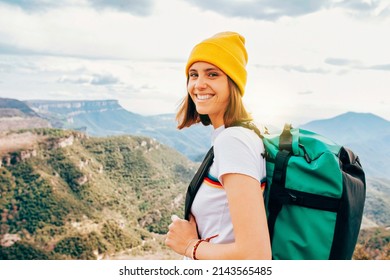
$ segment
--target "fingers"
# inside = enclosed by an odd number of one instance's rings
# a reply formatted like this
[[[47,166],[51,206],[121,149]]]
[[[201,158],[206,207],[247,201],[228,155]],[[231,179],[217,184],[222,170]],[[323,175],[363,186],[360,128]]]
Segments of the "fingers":
[[[176,236],[178,234],[176,233],[177,229],[177,225],[175,226],[174,224],[178,224],[174,222],[177,221],[182,220],[176,215],[172,215],[171,218],[172,223],[168,226],[168,230],[167,235],[165,242],[166,245],[171,248],[175,250],[174,248]],[[176,227],[176,230],[175,229]]]

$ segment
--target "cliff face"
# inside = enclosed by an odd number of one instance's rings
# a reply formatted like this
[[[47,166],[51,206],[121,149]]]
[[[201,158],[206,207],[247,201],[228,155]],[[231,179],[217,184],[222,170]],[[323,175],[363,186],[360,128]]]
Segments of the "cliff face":
[[[26,102],[26,103],[37,112],[43,114],[52,113],[66,115],[69,117],[88,113],[109,111],[124,110],[119,104],[117,100],[99,100],[61,101],[39,100],[30,100]]]
[[[73,145],[74,141],[85,138],[84,134],[72,131],[63,131],[57,130],[56,137],[52,137],[46,134],[45,129],[35,129],[35,130],[20,132],[9,132],[4,135],[0,134],[0,167],[14,165],[37,156],[42,148],[49,151]]]

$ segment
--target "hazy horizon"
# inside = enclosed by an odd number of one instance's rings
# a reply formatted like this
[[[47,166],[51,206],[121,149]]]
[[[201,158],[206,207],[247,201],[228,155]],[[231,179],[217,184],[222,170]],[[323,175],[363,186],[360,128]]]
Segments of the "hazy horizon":
[[[269,123],[264,122],[260,119],[256,118],[254,119],[258,124],[265,125],[271,125],[276,127],[274,128],[280,128],[286,123],[290,123],[294,125],[292,126],[297,126],[304,125],[310,122],[321,120],[326,120],[341,116],[342,115],[350,113],[363,114],[371,114],[386,121],[390,122],[390,120],[371,112],[346,111],[335,115],[330,115],[326,117],[322,118],[314,118],[312,119],[308,118],[305,122],[299,123],[295,122],[291,119],[282,120],[281,122],[267,122]],[[125,108],[120,104],[119,100],[113,99],[98,99],[94,100],[90,99],[71,99],[67,100],[61,99],[63,100],[51,99],[27,99],[19,101],[26,102],[32,101],[53,102],[76,102],[111,101],[116,101],[123,109],[128,111],[128,112],[140,115],[144,117],[152,116],[165,115],[175,115],[175,111],[171,112],[151,114],[147,114],[139,113],[135,111],[131,111]],[[0,98],[4,98],[4,97],[0,96]],[[10,97],[5,97],[6,98]]]

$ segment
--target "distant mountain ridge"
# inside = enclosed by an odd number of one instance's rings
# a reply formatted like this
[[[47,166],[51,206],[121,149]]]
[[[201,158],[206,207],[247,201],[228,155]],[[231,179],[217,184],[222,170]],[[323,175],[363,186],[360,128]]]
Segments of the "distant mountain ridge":
[[[333,138],[337,142],[342,143],[354,141],[366,140],[370,140],[380,135],[390,135],[390,121],[387,120],[371,113],[364,113],[348,112],[332,118],[312,121],[301,126],[302,127],[308,129],[315,129],[320,133],[325,135],[326,134]]]
[[[363,166],[369,176],[390,179],[390,122],[380,117],[370,113],[360,113],[350,112],[328,119],[313,121],[299,127],[304,129],[311,130],[327,137],[339,144],[351,148],[360,158]]]
[[[44,100],[30,100],[23,102],[12,100],[0,99],[1,103],[10,105],[17,103],[19,108],[25,107],[24,111],[32,115],[39,115],[42,119],[49,121],[52,127],[81,130],[92,136],[135,135],[142,135],[150,137],[179,151],[194,161],[200,161],[210,146],[210,139],[212,128],[198,125],[178,131],[174,114],[169,114],[150,116],[145,116],[127,111],[115,100],[70,100],[66,101]],[[349,147],[359,155],[367,173],[371,176],[390,179],[390,166],[389,162],[390,154],[390,122],[371,113],[363,113],[347,112],[347,113],[328,119],[312,121],[299,127],[314,131],[328,137],[341,145]],[[13,127],[12,124],[6,127]]]
[[[29,106],[23,102],[15,99],[7,98],[0,98],[0,132],[4,131],[21,129],[26,128],[51,127],[48,121],[41,117],[33,110]]]
[[[66,101],[44,100],[29,100],[24,102],[0,98],[0,103],[9,110],[13,107],[24,108],[23,112],[38,116],[50,122],[52,127],[81,130],[92,136],[135,135],[141,135],[150,137],[179,151],[194,161],[200,161],[210,146],[210,139],[212,128],[198,125],[178,131],[174,114],[169,114],[150,116],[145,116],[127,111],[115,100],[70,100]],[[363,113],[347,112],[347,113],[327,119],[312,121],[299,127],[313,131],[328,137],[341,145],[349,147],[359,155],[367,173],[371,176],[390,179],[390,166],[389,162],[390,154],[390,122],[371,113]]]
[[[7,110],[14,110],[14,112],[18,111],[22,114],[17,114],[14,116],[19,115],[17,116],[23,115],[31,117],[38,117],[38,114],[23,102],[20,101],[15,99],[5,98],[0,98],[0,117],[3,117],[3,112]],[[7,117],[11,117],[13,115],[7,115]]]
[[[152,116],[144,116],[130,112],[121,107],[117,100],[97,100],[93,101],[85,100],[58,101],[36,100],[30,100],[25,102],[39,114],[50,120],[53,127],[84,130],[87,134],[94,136],[133,135],[141,135],[151,137],[162,143],[174,148],[182,153],[194,161],[200,161],[210,146],[210,141],[205,140],[211,132],[211,128],[198,125],[179,131],[176,127],[175,114],[168,114]]]
[[[71,117],[79,115],[88,113],[109,111],[124,110],[119,104],[117,100],[76,100],[72,101],[42,100],[29,100],[24,102],[30,107],[36,112],[43,115],[45,115],[50,112],[52,117],[58,116],[57,117],[61,118],[61,116],[67,116]]]

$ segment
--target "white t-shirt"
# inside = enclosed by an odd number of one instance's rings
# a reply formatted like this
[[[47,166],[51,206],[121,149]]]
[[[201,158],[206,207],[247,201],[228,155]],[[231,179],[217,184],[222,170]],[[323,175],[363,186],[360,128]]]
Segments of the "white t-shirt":
[[[231,127],[226,129],[222,126],[213,131],[214,161],[210,168],[209,172],[198,191],[192,204],[191,211],[196,220],[200,237],[204,239],[212,236],[218,234],[218,237],[212,239],[210,243],[231,243],[235,240],[226,193],[221,182],[222,175],[232,173],[238,173],[250,176],[259,181],[259,187],[261,186],[261,182],[265,181],[266,174],[265,167],[265,160],[262,155],[264,148],[262,141],[253,131],[242,127]],[[245,185],[238,185],[237,187],[242,188],[245,192]]]

